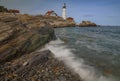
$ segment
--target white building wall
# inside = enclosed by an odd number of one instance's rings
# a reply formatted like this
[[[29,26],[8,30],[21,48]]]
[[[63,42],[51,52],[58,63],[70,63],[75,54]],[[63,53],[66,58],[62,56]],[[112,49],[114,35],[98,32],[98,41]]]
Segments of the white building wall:
[[[66,8],[63,8],[62,15],[63,19],[66,20]]]

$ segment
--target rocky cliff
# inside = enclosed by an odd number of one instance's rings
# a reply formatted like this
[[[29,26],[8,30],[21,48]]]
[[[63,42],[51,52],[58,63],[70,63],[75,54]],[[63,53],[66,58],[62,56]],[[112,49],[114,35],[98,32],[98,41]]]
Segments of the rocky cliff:
[[[75,73],[70,70],[62,61],[57,60],[54,56],[49,50],[47,50],[41,51],[36,49],[40,48],[39,49],[43,47],[44,45],[50,41],[55,39],[56,38],[54,32],[53,27],[59,27],[62,23],[64,27],[65,26],[68,26],[68,23],[60,18],[52,17],[47,17],[39,15],[37,16],[33,16],[26,14],[23,15],[19,14],[0,13],[0,81],[81,81],[80,77]]]
[[[77,26],[82,27],[95,27],[98,26],[94,23],[90,21],[83,21]]]
[[[43,21],[50,24],[50,26],[54,28],[65,27],[72,27],[76,26],[76,24],[73,20],[72,22],[67,20],[63,20],[63,18],[62,17],[54,16],[46,16],[38,15],[37,17],[44,19],[41,21]]]
[[[34,21],[34,19],[29,20],[29,24],[23,21],[25,19],[21,19],[21,21],[18,16],[14,16],[13,14],[3,14],[1,15],[0,16],[0,62],[3,62],[11,60],[16,57],[18,57],[26,53],[28,53],[34,50],[39,47],[41,47],[45,44],[51,40],[53,40],[55,38],[54,31],[52,28],[46,26],[48,25],[44,23],[41,23],[40,21],[39,26],[36,21],[37,21],[39,20]],[[23,17],[25,18],[24,15]]]
[[[13,56],[20,56],[25,53],[28,53],[37,48],[40,47],[51,40],[55,38],[54,32],[53,29],[55,27],[74,26],[74,22],[68,23],[70,22],[66,21],[59,17],[49,17],[40,15],[34,16],[33,16],[26,14],[16,14],[4,13],[0,13],[0,62],[12,59]]]

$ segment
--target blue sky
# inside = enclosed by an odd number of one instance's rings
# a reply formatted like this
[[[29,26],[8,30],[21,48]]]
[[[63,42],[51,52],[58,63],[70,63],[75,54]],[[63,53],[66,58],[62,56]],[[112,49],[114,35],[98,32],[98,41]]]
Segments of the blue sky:
[[[7,7],[9,9],[18,9],[22,12],[20,13],[38,14],[43,14],[47,11],[50,10],[54,10],[60,17],[62,14],[62,7],[63,3],[66,3],[67,7],[67,17],[73,17],[77,23],[81,22],[83,20],[89,20],[96,23],[100,25],[119,25],[120,27],[120,0],[0,0],[0,5]]]

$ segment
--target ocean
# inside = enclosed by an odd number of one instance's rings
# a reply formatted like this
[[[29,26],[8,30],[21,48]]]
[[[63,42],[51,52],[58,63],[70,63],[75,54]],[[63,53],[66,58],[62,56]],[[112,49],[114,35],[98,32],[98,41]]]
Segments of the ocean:
[[[112,27],[75,27],[57,28],[55,30],[55,35],[56,33],[57,40],[53,41],[50,42],[46,47],[52,51],[59,60],[63,60],[67,66],[73,70],[74,72],[78,73],[83,80],[84,81],[120,81],[120,27],[115,27],[116,26]]]

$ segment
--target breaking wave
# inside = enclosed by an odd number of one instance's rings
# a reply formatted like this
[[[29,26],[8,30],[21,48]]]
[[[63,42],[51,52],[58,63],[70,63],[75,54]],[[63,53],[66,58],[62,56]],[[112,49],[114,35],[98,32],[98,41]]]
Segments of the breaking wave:
[[[79,74],[79,75],[83,81],[118,81],[116,80],[111,76],[104,76],[95,68],[94,67],[87,64],[85,62],[82,58],[77,58],[73,52],[72,53],[72,49],[67,48],[64,42],[59,39],[58,40],[52,41],[44,47],[48,49],[49,49],[49,50],[56,55],[54,56],[60,60],[64,61],[65,64],[71,69],[75,72]]]

